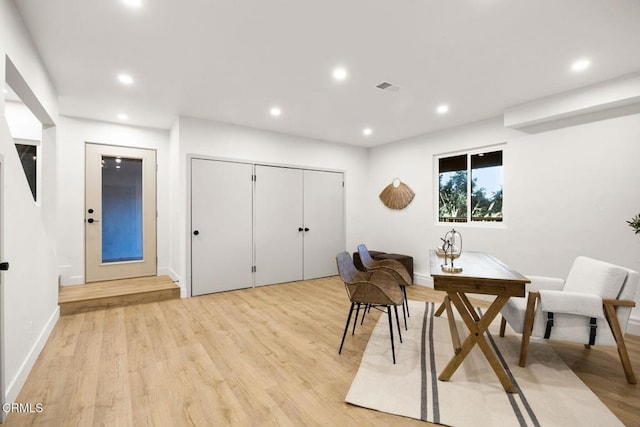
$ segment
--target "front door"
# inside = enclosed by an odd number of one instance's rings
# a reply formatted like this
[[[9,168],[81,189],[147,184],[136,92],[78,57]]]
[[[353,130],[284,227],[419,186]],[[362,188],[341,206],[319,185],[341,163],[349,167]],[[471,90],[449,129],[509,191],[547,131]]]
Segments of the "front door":
[[[85,282],[90,282],[155,275],[157,271],[156,244],[156,150],[141,149],[86,143],[85,176]]]

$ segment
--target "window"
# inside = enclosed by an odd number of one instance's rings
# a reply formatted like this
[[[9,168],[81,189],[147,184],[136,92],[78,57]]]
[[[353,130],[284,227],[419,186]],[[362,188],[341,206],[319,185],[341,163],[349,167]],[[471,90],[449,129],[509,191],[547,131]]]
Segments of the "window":
[[[15,145],[26,177],[32,193],[35,202],[37,199],[37,147],[33,145],[16,143]]]
[[[43,125],[30,109],[12,89],[8,84],[5,84],[4,91],[5,95],[4,116],[15,145],[17,153],[34,200],[37,201],[39,196],[38,192],[41,170],[40,159],[38,159],[42,139]]]
[[[499,222],[503,220],[503,154],[502,150],[462,154],[438,159],[438,214],[439,222]]]

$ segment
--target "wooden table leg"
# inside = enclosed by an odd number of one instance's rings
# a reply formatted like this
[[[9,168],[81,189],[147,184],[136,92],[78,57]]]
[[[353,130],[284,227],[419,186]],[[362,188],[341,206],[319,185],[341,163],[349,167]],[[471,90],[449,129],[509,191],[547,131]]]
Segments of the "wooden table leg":
[[[451,291],[448,294],[450,301],[453,302],[470,332],[469,336],[465,340],[461,347],[461,351],[453,356],[438,378],[443,381],[448,381],[452,376],[474,346],[478,344],[484,355],[506,391],[510,393],[517,393],[516,388],[510,380],[492,348],[486,340],[484,333],[510,297],[500,296],[493,301],[484,315],[476,321],[461,297],[459,293]]]
[[[460,293],[459,295],[462,301],[465,305],[469,313],[471,314],[475,321],[479,321],[481,319],[480,318],[473,305],[464,293]]]
[[[444,312],[445,308],[445,304],[444,302],[440,304],[440,305],[434,314],[435,317],[438,317]]]
[[[454,352],[454,354],[458,354],[461,350],[461,345],[458,331],[457,326],[451,305],[450,300],[448,295],[446,295],[442,304],[446,307],[447,314],[447,318],[449,326]]]

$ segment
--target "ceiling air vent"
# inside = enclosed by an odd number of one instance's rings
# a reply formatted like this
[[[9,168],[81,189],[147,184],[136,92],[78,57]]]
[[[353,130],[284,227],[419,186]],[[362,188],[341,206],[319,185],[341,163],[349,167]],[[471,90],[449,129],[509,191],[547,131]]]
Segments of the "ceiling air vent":
[[[384,81],[376,85],[376,88],[378,88],[382,90],[393,92],[395,92],[399,91],[400,87],[391,83]]]

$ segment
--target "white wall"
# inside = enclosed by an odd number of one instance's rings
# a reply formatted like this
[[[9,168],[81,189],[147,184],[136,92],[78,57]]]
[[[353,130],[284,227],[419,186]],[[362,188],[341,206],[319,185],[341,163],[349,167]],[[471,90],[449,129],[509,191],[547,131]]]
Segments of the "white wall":
[[[0,243],[3,259],[11,263],[10,271],[2,273],[0,296],[0,308],[2,316],[3,392],[2,401],[14,401],[28,374],[58,318],[57,291],[54,244],[47,232],[46,224],[55,217],[55,207],[50,198],[53,189],[46,185],[44,203],[39,206],[34,202],[21,166],[5,117],[5,105],[4,92],[0,92],[0,157],[2,161],[3,211]],[[30,38],[13,3],[9,1],[1,1],[0,6],[0,82],[5,83],[5,61],[8,56],[20,75],[11,77],[21,81],[21,90],[28,88],[30,108],[36,108],[55,122],[57,118],[57,96]],[[48,155],[51,148],[55,149],[55,128],[50,128],[43,139],[43,146],[47,151],[48,163],[42,170],[45,182],[55,182],[55,157]]]
[[[58,269],[63,285],[84,283],[84,210],[85,178],[84,171],[86,142],[152,149],[157,150],[158,173],[157,178],[157,196],[158,218],[157,228],[158,274],[170,274],[169,223],[169,132],[164,130],[150,129],[72,118],[61,116],[58,125],[58,228]]]
[[[363,238],[367,231],[363,224],[361,207],[364,201],[360,188],[365,187],[367,150],[350,146],[329,143],[231,125],[184,117],[177,120],[170,132],[66,117],[60,117],[58,127],[58,221],[57,225],[58,269],[63,285],[84,283],[84,143],[88,142],[158,149],[158,265],[160,274],[169,274],[176,280],[182,281],[183,297],[187,295],[185,277],[188,261],[187,244],[188,240],[187,201],[187,154],[194,154],[211,157],[341,170],[346,171],[347,248],[355,247]]]
[[[11,0],[0,0],[0,50],[2,54],[2,68],[4,68],[5,54],[9,57],[18,70],[41,105],[51,118],[56,119],[58,114],[58,95],[53,85],[29,34],[20,15]]]
[[[362,219],[368,214],[364,209],[365,198],[361,190],[366,187],[368,154],[366,149],[345,145],[331,143],[277,133],[192,118],[180,117],[172,129],[172,134],[175,138],[171,143],[179,146],[180,173],[176,207],[180,211],[176,218],[177,226],[173,230],[171,246],[179,248],[179,253],[175,259],[180,264],[171,266],[180,276],[182,280],[183,296],[187,293],[189,278],[187,267],[188,251],[187,244],[190,240],[189,221],[187,217],[187,194],[188,178],[187,155],[194,154],[211,157],[325,169],[345,170],[346,226],[346,248],[354,248],[368,232]]]
[[[7,101],[5,105],[5,115],[12,137],[18,139],[24,139],[34,141],[42,141],[42,125],[29,109],[27,106],[22,103],[13,101]]]
[[[368,245],[370,249],[410,254],[414,257],[416,274],[423,283],[429,283],[429,250],[435,248],[440,239],[451,226],[437,225],[433,156],[457,150],[471,149],[485,145],[506,142],[505,151],[504,226],[496,228],[455,224],[463,237],[464,249],[489,252],[522,273],[565,277],[575,256],[585,255],[640,270],[640,239],[625,222],[640,211],[640,166],[640,115],[631,115],[532,135],[504,128],[500,118],[379,147],[370,151],[370,184],[366,191],[372,212]],[[397,175],[415,191],[416,197],[409,207],[401,211],[392,211],[383,206],[376,196]],[[640,308],[633,311],[634,320],[640,325]]]
[[[180,121],[178,117],[170,130],[169,143],[169,160],[170,164],[169,171],[170,178],[169,187],[169,219],[170,223],[169,228],[169,236],[170,240],[169,249],[169,255],[170,259],[169,264],[171,274],[174,280],[181,282],[181,269],[186,265],[186,261],[181,260],[181,256],[185,256],[184,245],[180,243],[178,239],[183,237],[184,224],[179,221],[184,221],[185,215],[183,211],[185,206],[180,170],[180,146],[179,135]],[[186,296],[185,286],[181,283],[182,291],[182,296]]]
[[[3,158],[3,228],[2,232],[3,258],[11,264],[10,270],[2,273],[2,311],[4,327],[5,386],[7,402],[14,400],[58,317],[56,268],[52,242],[48,239],[40,209],[35,203],[33,199],[5,120],[0,120],[0,154]]]

